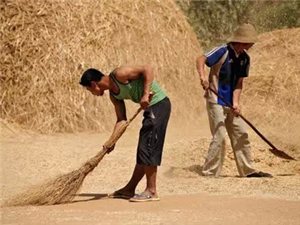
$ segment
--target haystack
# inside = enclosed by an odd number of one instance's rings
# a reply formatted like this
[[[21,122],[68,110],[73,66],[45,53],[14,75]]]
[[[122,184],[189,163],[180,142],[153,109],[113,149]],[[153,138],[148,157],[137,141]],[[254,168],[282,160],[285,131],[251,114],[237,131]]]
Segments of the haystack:
[[[48,0],[9,0],[1,2],[1,36],[0,40],[1,96],[1,119],[20,124],[24,127],[45,133],[56,132],[71,132],[92,129],[102,131],[113,126],[114,116],[108,98],[98,98],[91,96],[78,85],[79,78],[85,68],[92,67],[97,68],[107,74],[116,67],[125,64],[139,64],[150,63],[154,68],[156,77],[168,94],[173,102],[173,118],[184,118],[188,120],[194,119],[194,114],[202,110],[198,99],[202,96],[195,68],[195,59],[201,52],[196,36],[187,22],[183,14],[172,0],[157,1],[149,0],[144,1],[136,0],[112,0],[108,1],[88,0],[81,1],[67,0],[62,1]],[[137,108],[129,105],[130,112]]]
[[[259,41],[250,52],[252,63],[250,70],[250,77],[247,79],[244,94],[242,101],[244,104],[244,110],[245,115],[261,128],[263,132],[271,138],[277,146],[282,146],[295,151],[294,155],[300,155],[300,100],[300,91],[299,87],[300,77],[300,57],[299,53],[300,49],[299,43],[300,37],[300,28],[286,29],[265,33],[259,36]]]

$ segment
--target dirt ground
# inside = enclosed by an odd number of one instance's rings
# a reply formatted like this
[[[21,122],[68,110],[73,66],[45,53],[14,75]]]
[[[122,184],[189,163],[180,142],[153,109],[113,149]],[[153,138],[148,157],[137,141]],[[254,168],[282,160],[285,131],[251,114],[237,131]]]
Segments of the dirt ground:
[[[130,127],[119,141],[115,150],[101,161],[99,165],[85,180],[81,190],[73,203],[69,204],[50,206],[5,207],[1,209],[1,224],[59,224],[63,225],[72,224],[201,224],[207,225],[212,224],[232,225],[239,224],[274,224],[295,225],[300,223],[300,168],[299,163],[276,158],[267,150],[267,146],[249,130],[253,149],[254,164],[257,169],[272,173],[275,178],[239,178],[230,146],[227,146],[227,156],[221,177],[217,178],[201,177],[200,172],[209,143],[210,137],[205,116],[194,126],[184,126],[176,127],[171,123],[166,141],[162,165],[159,169],[158,178],[158,189],[161,201],[149,203],[131,203],[125,200],[109,199],[105,196],[128,182],[135,164],[135,155],[138,133],[137,124],[141,122],[141,117]],[[95,155],[103,142],[109,137],[109,133],[90,133],[43,135],[13,130],[2,124],[1,137],[1,202],[27,189],[31,186],[78,168],[91,157]],[[138,187],[138,192],[143,191],[144,179]]]

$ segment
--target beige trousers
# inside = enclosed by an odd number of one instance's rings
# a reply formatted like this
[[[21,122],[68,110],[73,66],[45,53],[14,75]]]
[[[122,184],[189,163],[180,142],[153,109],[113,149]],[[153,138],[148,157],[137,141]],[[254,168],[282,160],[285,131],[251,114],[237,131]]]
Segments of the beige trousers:
[[[225,155],[225,146],[226,130],[229,137],[233,150],[238,171],[240,176],[245,176],[257,171],[251,167],[250,143],[247,132],[245,128],[245,124],[243,120],[239,117],[234,116],[230,109],[230,108],[222,106],[218,104],[209,102],[207,101],[206,105],[208,114],[209,122],[212,138],[206,159],[202,169],[202,174],[207,176],[211,175],[218,176],[220,175]]]

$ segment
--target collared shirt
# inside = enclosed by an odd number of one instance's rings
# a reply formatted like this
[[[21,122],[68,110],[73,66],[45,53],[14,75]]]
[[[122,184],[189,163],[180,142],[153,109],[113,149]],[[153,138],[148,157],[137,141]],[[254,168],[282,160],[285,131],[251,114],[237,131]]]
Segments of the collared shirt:
[[[219,95],[226,99],[226,100],[232,104],[233,92],[236,87],[238,80],[243,77],[248,77],[249,71],[250,61],[250,57],[244,50],[241,54],[237,55],[233,48],[230,44],[226,44],[218,47],[207,53],[204,55],[207,57],[206,64],[207,66],[212,68],[223,60],[221,67],[217,70],[217,74],[213,73],[210,73],[209,78],[211,85],[215,88]],[[211,96],[210,101],[213,103],[215,98],[215,102],[221,105],[227,105],[220,99],[215,96]],[[225,59],[221,58],[227,53],[228,53]]]

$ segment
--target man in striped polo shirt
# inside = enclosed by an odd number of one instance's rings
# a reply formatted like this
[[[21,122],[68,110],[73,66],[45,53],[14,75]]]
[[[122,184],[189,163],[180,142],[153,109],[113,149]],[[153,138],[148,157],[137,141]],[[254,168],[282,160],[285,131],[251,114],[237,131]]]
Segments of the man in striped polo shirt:
[[[225,154],[225,137],[227,132],[231,142],[239,175],[243,177],[271,177],[271,174],[265,173],[254,169],[251,164],[250,148],[250,144],[244,122],[238,115],[240,112],[240,96],[242,91],[244,78],[248,77],[250,62],[250,58],[247,52],[257,40],[257,34],[254,27],[250,24],[243,24],[234,32],[233,36],[229,39],[227,44],[220,46],[205,54],[197,58],[197,70],[199,74],[202,87],[205,91],[206,103],[210,128],[212,134],[212,138],[206,159],[202,169],[203,176],[220,176]],[[208,76],[205,72],[205,65],[211,68]],[[216,91],[221,98],[217,97],[213,92],[209,90],[209,87]],[[233,106],[233,110],[226,106],[225,102],[229,102]]]

